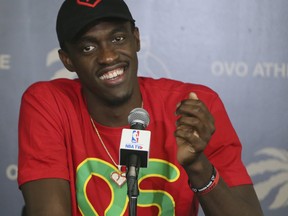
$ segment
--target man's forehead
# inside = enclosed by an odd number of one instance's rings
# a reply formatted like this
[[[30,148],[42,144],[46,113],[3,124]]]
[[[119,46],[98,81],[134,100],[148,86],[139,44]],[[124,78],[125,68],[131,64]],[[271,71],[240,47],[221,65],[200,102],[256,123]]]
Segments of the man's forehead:
[[[127,33],[132,32],[131,23],[128,21],[123,20],[121,21],[117,20],[115,21],[107,20],[103,19],[105,20],[100,20],[88,26],[80,32],[79,33],[72,42],[77,43],[77,42],[92,41],[97,40],[97,36],[99,40],[102,37],[108,37],[115,34],[120,33]]]

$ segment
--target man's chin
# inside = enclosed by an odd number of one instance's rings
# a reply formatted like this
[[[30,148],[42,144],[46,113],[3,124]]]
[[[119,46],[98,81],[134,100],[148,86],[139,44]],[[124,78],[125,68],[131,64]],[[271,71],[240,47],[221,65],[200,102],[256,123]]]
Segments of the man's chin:
[[[120,106],[126,103],[131,99],[131,95],[129,94],[128,96],[128,94],[120,97],[116,97],[112,99],[107,99],[105,100],[106,104],[107,105],[111,107],[116,106],[114,107],[119,106]]]

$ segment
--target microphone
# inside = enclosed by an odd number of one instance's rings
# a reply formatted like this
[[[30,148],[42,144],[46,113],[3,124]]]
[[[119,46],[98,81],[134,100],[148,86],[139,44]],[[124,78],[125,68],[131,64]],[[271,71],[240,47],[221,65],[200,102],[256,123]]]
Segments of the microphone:
[[[148,112],[142,108],[134,108],[130,113],[128,117],[128,121],[130,125],[130,129],[123,129],[121,138],[120,147],[120,165],[126,165],[127,169],[126,177],[127,179],[127,194],[129,198],[129,216],[137,216],[137,198],[139,194],[138,182],[138,178],[139,168],[148,166],[148,162],[150,146],[150,142],[151,132],[144,129],[149,125],[150,119]]]
[[[120,165],[124,165],[128,167],[130,162],[136,166],[147,168],[148,164],[150,145],[151,132],[144,129],[149,125],[150,119],[149,114],[145,109],[141,108],[134,108],[130,113],[128,117],[128,121],[130,125],[130,129],[123,129],[122,132],[120,146]],[[129,162],[130,155],[136,155],[138,159],[134,159]],[[136,161],[139,160],[139,162]]]

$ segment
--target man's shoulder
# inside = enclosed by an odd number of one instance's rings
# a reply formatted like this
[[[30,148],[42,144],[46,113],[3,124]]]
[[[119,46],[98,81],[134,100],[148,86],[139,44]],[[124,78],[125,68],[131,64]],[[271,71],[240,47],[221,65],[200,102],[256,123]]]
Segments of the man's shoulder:
[[[66,98],[77,97],[77,95],[81,94],[81,87],[80,83],[78,79],[74,80],[67,79],[61,78],[62,79],[58,79],[46,81],[39,81],[32,84],[27,88],[23,95],[23,98],[34,98],[46,100],[58,98]]]
[[[79,79],[73,80],[63,78],[59,79],[58,79],[46,81],[39,81],[32,84],[27,88],[26,92],[35,93],[39,92],[43,93],[48,90],[49,91],[57,92],[58,91],[67,91],[72,90],[78,87],[80,87],[80,84],[78,80]]]
[[[144,86],[147,90],[157,89],[157,91],[167,91],[171,93],[182,93],[186,94],[192,92],[192,91],[198,94],[211,95],[217,95],[217,94],[214,90],[207,86],[200,84],[190,83],[177,80],[175,80],[167,78],[162,78],[158,79],[143,77],[139,77],[139,79],[140,85]]]

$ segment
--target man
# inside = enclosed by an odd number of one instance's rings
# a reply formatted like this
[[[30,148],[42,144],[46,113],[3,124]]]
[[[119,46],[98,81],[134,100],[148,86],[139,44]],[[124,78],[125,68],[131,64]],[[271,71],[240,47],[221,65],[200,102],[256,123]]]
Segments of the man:
[[[140,169],[139,180],[138,215],[197,215],[199,201],[206,215],[242,215],[263,215],[250,179],[241,161],[241,145],[226,113],[224,106],[216,93],[204,86],[163,79],[156,80],[149,78],[137,77],[137,53],[140,49],[140,40],[138,28],[126,4],[121,0],[82,1],[70,0],[63,3],[57,18],[57,33],[60,46],[59,57],[67,69],[77,73],[79,79],[73,80],[60,79],[46,82],[40,82],[30,86],[23,96],[21,106],[19,126],[19,176],[18,181],[25,200],[27,215],[114,215],[128,215],[127,187],[125,181],[125,167],[119,166],[119,146],[122,128],[129,128],[127,117],[133,108],[142,107],[149,112],[151,121],[147,129],[151,131],[151,141],[149,167]]]

